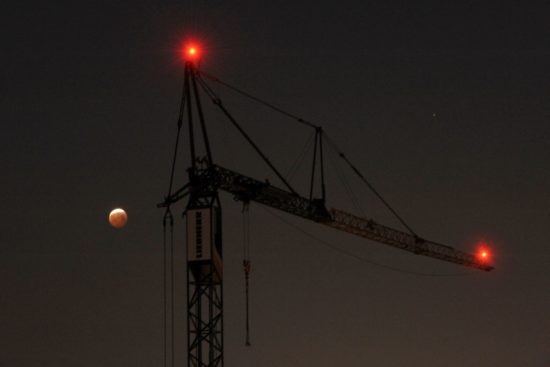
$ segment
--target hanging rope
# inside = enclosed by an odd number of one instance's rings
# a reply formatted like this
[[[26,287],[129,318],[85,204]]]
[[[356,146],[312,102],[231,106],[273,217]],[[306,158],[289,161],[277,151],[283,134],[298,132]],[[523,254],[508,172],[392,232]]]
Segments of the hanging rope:
[[[249,314],[249,276],[251,271],[250,250],[250,221],[249,206],[249,202],[244,202],[242,211],[243,217],[243,267],[245,278],[245,310],[246,322],[245,327],[246,333],[245,346],[251,346],[250,339]]]

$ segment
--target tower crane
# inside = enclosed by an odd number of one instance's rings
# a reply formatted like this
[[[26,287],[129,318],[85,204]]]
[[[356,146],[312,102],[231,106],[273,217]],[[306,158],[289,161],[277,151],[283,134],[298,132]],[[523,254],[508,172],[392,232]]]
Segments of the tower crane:
[[[189,367],[208,367],[223,366],[223,282],[222,215],[219,191],[228,192],[236,200],[245,203],[254,202],[345,232],[420,255],[490,272],[494,268],[485,258],[425,239],[417,235],[402,221],[410,232],[403,231],[386,226],[371,219],[357,216],[338,209],[327,208],[325,204],[323,157],[323,132],[321,128],[303,121],[315,129],[315,147],[309,197],[297,193],[234,118],[206,82],[203,73],[196,65],[200,53],[197,47],[193,46],[187,49],[182,100],[178,124],[178,135],[172,168],[169,192],[158,206],[166,208],[168,214],[173,204],[187,197],[187,203],[185,211],[187,234],[187,358]],[[199,86],[222,112],[283,183],[284,189],[267,182],[256,179],[216,164],[213,160],[199,90]],[[172,192],[173,181],[179,137],[185,119],[187,124],[191,162],[188,170],[188,183]],[[315,171],[320,171],[322,194],[318,199],[312,195]],[[206,156],[200,158],[197,153],[197,137],[201,137]],[[342,158],[362,177],[356,169],[342,153]],[[198,123],[193,120],[198,117]]]

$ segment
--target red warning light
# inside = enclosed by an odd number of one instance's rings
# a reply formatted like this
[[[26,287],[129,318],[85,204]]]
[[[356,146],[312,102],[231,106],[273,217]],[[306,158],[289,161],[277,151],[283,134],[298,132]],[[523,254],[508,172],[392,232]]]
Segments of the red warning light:
[[[188,43],[183,46],[182,51],[182,55],[184,60],[187,61],[196,61],[200,58],[201,54],[200,49],[196,44],[192,44]]]
[[[482,242],[480,242],[477,254],[478,259],[483,262],[486,262],[490,260],[491,255],[489,250],[488,249],[486,244]]]

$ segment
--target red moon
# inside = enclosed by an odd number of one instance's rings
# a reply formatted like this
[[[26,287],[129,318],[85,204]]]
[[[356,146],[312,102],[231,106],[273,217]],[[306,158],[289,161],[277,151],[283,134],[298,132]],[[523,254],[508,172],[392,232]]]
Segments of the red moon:
[[[113,227],[118,229],[123,227],[127,224],[128,218],[127,214],[124,210],[120,208],[116,208],[111,211],[109,215],[109,222]]]

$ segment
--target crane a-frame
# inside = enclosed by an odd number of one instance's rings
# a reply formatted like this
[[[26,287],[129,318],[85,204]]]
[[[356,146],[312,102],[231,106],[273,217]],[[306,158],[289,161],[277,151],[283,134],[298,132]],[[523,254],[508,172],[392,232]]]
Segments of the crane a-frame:
[[[166,207],[169,215],[171,204],[188,197],[185,211],[187,232],[187,353],[188,367],[208,367],[223,366],[223,281],[222,218],[220,201],[218,195],[219,190],[232,194],[235,199],[245,203],[254,202],[273,208],[346,232],[414,253],[490,272],[494,268],[483,258],[445,245],[423,239],[417,235],[403,222],[410,233],[385,226],[374,221],[335,209],[328,209],[325,205],[325,198],[322,143],[323,133],[320,127],[310,125],[316,129],[314,157],[309,197],[302,196],[295,191],[233,117],[213,91],[206,83],[193,58],[186,61],[182,101],[178,123],[178,134],[169,191],[159,207]],[[284,184],[284,190],[265,181],[261,181],[215,164],[212,157],[199,91],[199,86],[216,105]],[[172,187],[179,135],[185,119],[187,123],[191,161],[188,170],[189,182],[172,193]],[[322,193],[320,198],[313,198],[313,185],[316,163],[319,167]],[[197,157],[196,140],[200,136],[206,152],[206,157]],[[342,158],[362,177],[355,167],[341,154]],[[196,53],[194,48],[189,51],[190,56]],[[198,124],[193,120],[198,116]]]

